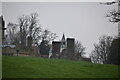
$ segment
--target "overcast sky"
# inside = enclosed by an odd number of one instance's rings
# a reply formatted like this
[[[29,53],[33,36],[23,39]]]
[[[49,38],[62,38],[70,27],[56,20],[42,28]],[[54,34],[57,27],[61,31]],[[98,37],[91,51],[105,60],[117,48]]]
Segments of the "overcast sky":
[[[97,2],[63,2],[65,3],[61,2],[38,2],[34,3],[26,2],[21,3],[21,2],[16,3],[14,2],[3,2],[2,5],[2,13],[6,22],[6,24],[9,22],[13,22],[13,23],[17,22],[17,19],[20,15],[25,14],[30,15],[28,14],[36,12],[40,15],[39,16],[40,23],[44,29],[48,29],[57,34],[58,36],[59,37],[55,40],[60,40],[64,32],[65,36],[66,37],[70,37],[74,38],[82,43],[86,48],[86,52],[89,53],[93,50],[93,45],[94,43],[98,43],[98,38],[103,35],[105,34],[106,35],[114,36],[118,34],[118,26],[119,25],[110,23],[107,18],[105,18],[106,15],[108,11],[115,9],[117,9],[117,5],[110,5],[112,6],[103,5]]]

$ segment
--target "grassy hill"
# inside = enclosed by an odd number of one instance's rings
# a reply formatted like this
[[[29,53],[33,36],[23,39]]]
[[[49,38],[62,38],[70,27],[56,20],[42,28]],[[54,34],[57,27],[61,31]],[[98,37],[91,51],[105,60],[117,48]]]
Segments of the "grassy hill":
[[[118,66],[114,65],[110,65],[106,64],[107,65],[97,64],[90,63],[79,61],[62,60],[54,59],[46,59],[33,57],[29,57],[13,56],[3,56],[2,70],[3,78],[117,78],[118,76]]]

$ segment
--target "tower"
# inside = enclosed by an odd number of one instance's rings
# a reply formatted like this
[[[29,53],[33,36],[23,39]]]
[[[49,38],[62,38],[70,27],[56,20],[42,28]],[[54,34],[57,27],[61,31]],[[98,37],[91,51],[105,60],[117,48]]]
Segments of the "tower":
[[[5,28],[5,22],[2,15],[0,18],[1,21],[0,21],[2,25],[2,44],[4,44],[5,36],[5,30],[8,28]]]
[[[118,23],[118,36],[120,39],[120,23]]]
[[[75,39],[73,38],[67,38],[67,52],[70,53],[74,53],[74,45]]]
[[[30,35],[27,39],[27,45],[30,49],[32,46],[32,37]]]
[[[60,53],[61,51],[62,53],[62,50],[66,48],[66,44],[65,35],[63,34],[61,41]]]
[[[52,44],[52,54],[50,58],[58,58],[58,54],[60,53],[60,42],[58,41],[53,41]]]

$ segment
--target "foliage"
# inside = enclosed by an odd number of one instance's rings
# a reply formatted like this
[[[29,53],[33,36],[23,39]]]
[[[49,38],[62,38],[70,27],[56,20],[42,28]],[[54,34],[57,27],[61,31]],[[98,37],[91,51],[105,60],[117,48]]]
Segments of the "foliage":
[[[49,55],[50,46],[49,45],[47,41],[45,40],[43,40],[39,46],[38,45],[40,54],[45,55]]]
[[[3,56],[2,71],[3,71],[2,76],[3,80],[5,78],[118,78],[118,66],[114,65],[110,65],[106,64],[102,65],[103,64],[95,64],[86,62],[78,61],[63,60],[53,59],[38,58],[34,57],[11,56]]]

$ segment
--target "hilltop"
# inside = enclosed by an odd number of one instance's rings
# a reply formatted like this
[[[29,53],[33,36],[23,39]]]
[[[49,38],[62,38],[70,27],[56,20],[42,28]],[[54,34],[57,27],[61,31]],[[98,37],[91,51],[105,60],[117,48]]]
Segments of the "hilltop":
[[[118,67],[117,65],[101,64],[96,64],[87,62],[79,61],[64,60],[54,59],[50,59],[40,58],[24,56],[3,56],[2,69],[3,78],[117,78],[118,76]]]

